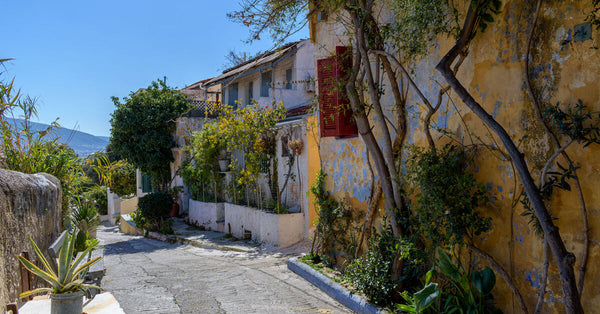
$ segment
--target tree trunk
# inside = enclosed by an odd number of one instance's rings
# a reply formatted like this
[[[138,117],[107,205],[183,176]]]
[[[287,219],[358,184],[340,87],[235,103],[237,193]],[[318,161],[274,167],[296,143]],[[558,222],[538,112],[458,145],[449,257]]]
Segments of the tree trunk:
[[[547,210],[539,192],[531,176],[523,155],[518,149],[504,128],[491,116],[475,100],[456,77],[450,66],[455,59],[468,44],[476,27],[478,19],[477,9],[470,5],[463,26],[461,36],[454,45],[436,66],[436,68],[459,97],[500,139],[512,160],[525,191],[544,232],[544,236],[548,243],[558,267],[562,288],[565,308],[568,313],[583,313],[582,307],[573,269],[575,261],[575,256],[567,251],[563,241]]]
[[[396,220],[395,211],[399,205],[396,201],[392,176],[388,167],[393,165],[388,165],[381,149],[374,135],[362,102],[359,98],[356,83],[356,81],[362,61],[361,52],[355,53],[353,68],[349,79],[345,86],[357,126],[357,130],[367,149],[373,158],[382,187],[385,201],[386,212],[391,225],[393,233],[395,237],[400,237],[401,231]],[[356,13],[352,13],[352,17],[355,26],[360,25],[360,19]],[[361,36],[361,29],[357,27],[356,39]]]
[[[539,192],[532,178],[525,161],[524,156],[518,149],[503,127],[481,107],[458,80],[450,69],[449,64],[452,60],[445,57],[436,67],[451,87],[461,99],[488,127],[494,131],[501,141],[512,159],[521,182],[544,232],[544,235],[551,249],[559,270],[563,292],[565,307],[568,313],[583,313],[578,290],[576,284],[573,268],[575,261],[575,256],[571,253],[567,251],[557,228],[553,223]]]

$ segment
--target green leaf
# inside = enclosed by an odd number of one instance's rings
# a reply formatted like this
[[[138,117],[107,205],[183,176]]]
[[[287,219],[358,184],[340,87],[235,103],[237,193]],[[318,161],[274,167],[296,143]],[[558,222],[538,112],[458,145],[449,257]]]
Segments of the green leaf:
[[[442,247],[438,247],[437,251],[438,255],[439,268],[442,274],[446,275],[452,279],[457,282],[461,282],[461,275],[457,267],[453,263],[451,258],[446,251]]]
[[[426,285],[429,284],[430,281],[432,277],[433,273],[431,270],[427,272],[426,275],[426,279],[425,283]]]
[[[473,285],[479,292],[483,292],[483,281],[482,277],[481,272],[477,271],[474,271],[472,274],[472,281]]]
[[[57,279],[56,276],[54,276],[47,272],[42,270],[34,264],[29,261],[23,257],[21,256],[17,256],[17,257],[24,267],[32,273],[54,286],[60,286],[60,284]]]
[[[421,312],[430,306],[440,294],[440,290],[437,288],[439,284],[435,283],[431,283],[426,285],[423,289],[415,293],[414,296],[417,312]]]
[[[56,277],[56,275],[53,270],[49,263],[37,245],[29,235],[29,239],[34,249],[34,251],[36,255],[41,262],[44,268],[51,276]]]
[[[494,287],[496,282],[496,278],[494,273],[489,267],[485,267],[483,271],[481,272],[482,280],[482,290],[479,290],[485,295],[489,294],[492,290]]]
[[[417,313],[415,308],[411,306],[403,304],[396,304],[396,307],[397,309],[407,313]]]
[[[36,294],[41,293],[45,293],[50,292],[53,290],[49,288],[39,288],[37,289],[36,289],[24,292],[20,294],[19,293],[19,298],[23,299]]]
[[[487,13],[483,13],[485,14],[481,15],[482,20],[488,23],[492,23],[494,22],[494,18],[491,14]]]

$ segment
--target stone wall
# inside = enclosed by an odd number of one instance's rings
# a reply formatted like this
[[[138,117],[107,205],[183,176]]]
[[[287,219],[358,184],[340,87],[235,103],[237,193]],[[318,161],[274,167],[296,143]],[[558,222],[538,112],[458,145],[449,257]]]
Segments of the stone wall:
[[[60,182],[56,177],[44,173],[36,174],[25,174],[18,172],[0,169],[0,303],[2,311],[6,304],[16,301],[21,290],[19,263],[16,256],[22,252],[29,252],[30,259],[38,262],[28,238],[30,235],[44,253],[52,242],[57,238],[61,231],[61,204],[62,192]],[[46,283],[34,277],[33,282],[34,287],[41,286]]]

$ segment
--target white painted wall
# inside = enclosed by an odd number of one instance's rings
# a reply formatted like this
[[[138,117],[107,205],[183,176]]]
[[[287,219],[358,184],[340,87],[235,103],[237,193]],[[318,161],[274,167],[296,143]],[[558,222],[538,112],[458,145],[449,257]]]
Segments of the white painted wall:
[[[252,240],[281,247],[286,247],[303,240],[304,218],[304,214],[300,213],[290,214],[282,214],[280,215],[262,211],[253,208],[227,203],[224,204],[225,220],[225,232],[229,232],[229,228],[231,228],[231,233],[236,237],[241,239],[244,235],[244,230],[248,230],[252,232]]]
[[[217,232],[218,228],[217,221],[221,221],[225,220],[224,207],[224,203],[207,203],[189,199],[189,215],[188,217],[189,221],[195,224],[204,226],[209,229]]]
[[[109,223],[113,225],[115,225],[115,217],[119,217],[120,215],[120,210],[121,200],[119,196],[115,193],[112,193],[108,187],[107,188],[107,202],[108,206],[107,210],[107,214],[109,218]]]

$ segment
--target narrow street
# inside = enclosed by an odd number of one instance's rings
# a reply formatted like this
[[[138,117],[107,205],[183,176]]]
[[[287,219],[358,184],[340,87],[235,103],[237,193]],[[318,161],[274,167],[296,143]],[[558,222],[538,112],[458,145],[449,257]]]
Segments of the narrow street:
[[[223,251],[203,249],[187,245],[171,244],[142,237],[122,234],[117,229],[99,226],[98,236],[105,247],[105,262],[106,274],[102,281],[103,288],[113,294],[126,313],[335,313],[346,313],[351,312],[317,288],[287,269],[286,262],[289,257],[275,254],[227,252]]]

